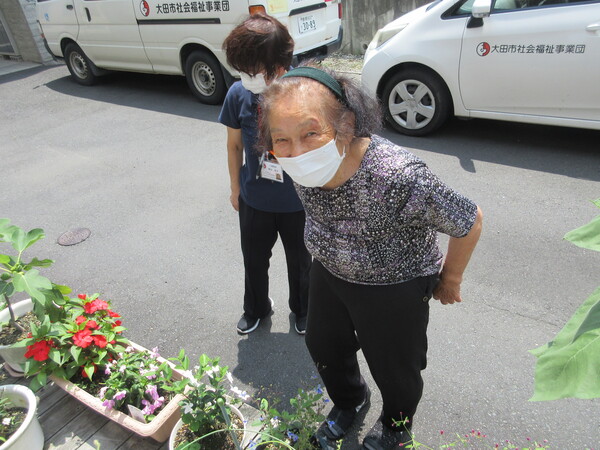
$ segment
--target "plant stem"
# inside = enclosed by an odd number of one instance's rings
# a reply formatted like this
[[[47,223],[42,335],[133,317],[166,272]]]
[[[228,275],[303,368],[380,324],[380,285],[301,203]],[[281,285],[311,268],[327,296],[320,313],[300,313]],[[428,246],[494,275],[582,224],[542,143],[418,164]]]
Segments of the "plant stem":
[[[9,309],[10,319],[9,323],[13,326],[18,330],[24,334],[25,330],[21,325],[17,323],[16,319],[17,319],[13,310],[11,302],[9,297],[5,297],[8,309]]]

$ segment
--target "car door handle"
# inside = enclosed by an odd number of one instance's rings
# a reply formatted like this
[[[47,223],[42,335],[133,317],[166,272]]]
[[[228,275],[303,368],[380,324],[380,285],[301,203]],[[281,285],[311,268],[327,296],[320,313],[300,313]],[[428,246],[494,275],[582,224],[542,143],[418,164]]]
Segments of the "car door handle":
[[[89,22],[91,22],[91,16],[88,8],[85,8],[86,13],[88,21]]]
[[[67,6],[66,4],[66,9],[71,10],[73,10],[73,6],[72,4],[68,4]]]
[[[596,31],[600,30],[600,23],[595,23],[588,25],[586,28],[587,31]]]

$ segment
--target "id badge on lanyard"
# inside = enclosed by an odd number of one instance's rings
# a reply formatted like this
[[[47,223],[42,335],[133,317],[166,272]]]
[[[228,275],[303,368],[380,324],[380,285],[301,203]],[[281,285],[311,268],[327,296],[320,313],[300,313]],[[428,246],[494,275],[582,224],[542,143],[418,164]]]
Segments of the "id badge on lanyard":
[[[266,152],[261,155],[259,162],[259,167],[256,178],[261,178],[282,183],[284,182],[283,171],[281,165],[277,162],[275,158],[270,158],[271,154]]]

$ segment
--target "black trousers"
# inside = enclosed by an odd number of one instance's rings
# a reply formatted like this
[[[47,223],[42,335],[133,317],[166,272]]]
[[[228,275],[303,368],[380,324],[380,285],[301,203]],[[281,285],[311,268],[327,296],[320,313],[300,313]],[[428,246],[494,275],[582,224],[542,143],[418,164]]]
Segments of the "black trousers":
[[[308,288],[310,268],[312,259],[304,244],[304,231],[305,215],[304,211],[289,213],[274,213],[257,210],[247,205],[240,197],[239,202],[239,215],[241,235],[241,243],[245,272],[244,313],[253,318],[262,318],[269,314],[271,307],[269,300],[269,280],[268,271],[273,248],[279,235],[283,245],[286,257],[289,291],[289,309],[299,317],[307,316],[308,304]]]
[[[411,423],[422,394],[423,386],[421,372],[426,366],[427,338],[426,333],[429,317],[429,301],[437,280],[437,275],[418,278],[397,285],[364,285],[351,283],[337,278],[325,269],[320,262],[314,259],[311,270],[309,297],[309,310],[306,337],[306,344],[334,404],[343,409],[355,407],[363,401],[365,393],[365,383],[361,375],[356,353],[361,347],[373,377],[381,393],[383,401],[383,423],[391,428],[394,420],[399,421],[408,418]]]

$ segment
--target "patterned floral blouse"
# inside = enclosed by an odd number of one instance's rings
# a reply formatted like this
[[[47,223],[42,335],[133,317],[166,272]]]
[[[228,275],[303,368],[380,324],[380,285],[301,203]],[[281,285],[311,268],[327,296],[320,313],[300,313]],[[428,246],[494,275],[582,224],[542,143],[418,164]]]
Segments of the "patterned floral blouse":
[[[361,284],[383,285],[400,283],[417,277],[435,274],[440,270],[443,256],[439,249],[437,231],[455,237],[463,237],[469,232],[475,222],[477,207],[472,201],[459,194],[439,180],[417,156],[381,137],[373,135],[357,172],[342,185],[332,191],[295,185],[306,212],[305,241],[309,252],[334,275],[344,280]]]

